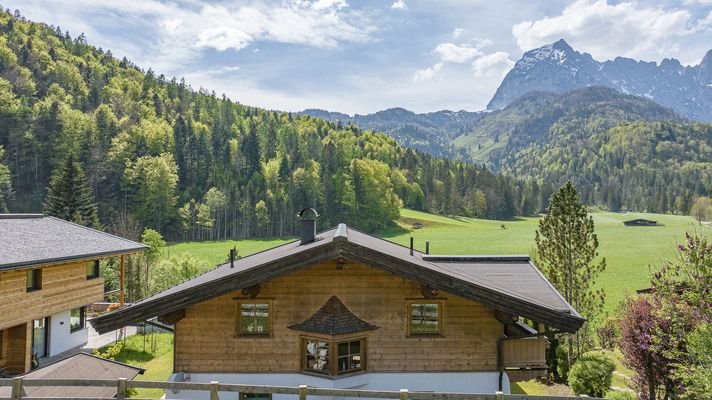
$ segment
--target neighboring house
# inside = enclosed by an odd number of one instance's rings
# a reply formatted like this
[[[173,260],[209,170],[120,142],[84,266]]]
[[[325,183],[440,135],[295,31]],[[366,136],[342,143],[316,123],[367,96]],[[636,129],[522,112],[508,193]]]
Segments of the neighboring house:
[[[21,374],[31,370],[33,354],[39,359],[56,355],[87,344],[88,334],[86,320],[87,305],[104,300],[104,280],[99,273],[99,259],[125,255],[147,250],[145,245],[59,219],[38,214],[0,214],[0,369],[11,374]]]
[[[93,380],[106,379],[115,380],[119,378],[134,379],[137,375],[145,373],[145,369],[106,359],[86,353],[78,353],[39,369],[33,371],[22,376],[23,379],[89,379]],[[118,387],[66,386],[23,386],[22,397],[43,398],[111,398],[116,396]],[[0,398],[9,398],[11,394],[11,387],[0,387]]]
[[[543,367],[545,337],[517,320],[521,316],[559,331],[574,332],[585,322],[530,262],[527,256],[432,256],[340,225],[316,236],[313,220],[305,220],[301,239],[226,264],[158,294],[90,321],[100,333],[154,317],[175,325],[174,381],[285,385],[305,384],[318,387],[461,392],[490,392],[510,386],[505,367]],[[167,391],[168,398],[207,398],[207,393]],[[241,400],[265,397],[242,392]]]
[[[657,221],[650,220],[644,219],[632,219],[634,220],[629,220],[623,222],[625,226],[653,226],[657,225]]]

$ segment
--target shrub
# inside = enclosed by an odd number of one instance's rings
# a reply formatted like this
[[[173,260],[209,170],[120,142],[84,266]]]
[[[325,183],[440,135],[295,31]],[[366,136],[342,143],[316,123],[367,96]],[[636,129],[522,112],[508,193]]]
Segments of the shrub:
[[[569,374],[568,352],[564,344],[560,344],[556,349],[556,368],[558,376],[562,381],[567,382]]]
[[[632,392],[628,391],[614,390],[610,390],[606,395],[605,399],[612,400],[637,400],[637,398]]]
[[[568,383],[576,395],[585,394],[590,396],[601,397],[606,394],[610,387],[612,379],[612,374],[615,368],[615,364],[608,358],[601,355],[589,354],[585,354],[572,366],[569,372]]]
[[[123,343],[117,340],[113,345],[109,345],[103,348],[103,352],[99,349],[95,349],[93,352],[94,355],[110,360],[115,360],[116,356],[120,353],[123,347]]]
[[[619,331],[619,327],[620,321],[617,319],[609,317],[604,320],[602,324],[597,330],[598,337],[600,346],[606,349],[613,349],[618,343],[618,339],[620,335]]]

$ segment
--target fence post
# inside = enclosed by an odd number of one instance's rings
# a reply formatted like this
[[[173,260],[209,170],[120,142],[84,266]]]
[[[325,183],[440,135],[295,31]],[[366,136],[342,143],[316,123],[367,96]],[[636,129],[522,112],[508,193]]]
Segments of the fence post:
[[[12,389],[11,396],[12,400],[20,400],[22,397],[22,377],[12,378]]]
[[[504,393],[501,391],[497,391],[495,392],[496,398],[496,400],[504,400]]]
[[[299,400],[306,400],[307,398],[307,385],[299,385]]]
[[[219,400],[218,387],[218,381],[211,381],[210,384],[210,400]]]
[[[125,378],[118,378],[117,383],[117,394],[116,396],[117,400],[122,400],[126,398],[126,383],[127,379]]]
[[[400,400],[408,400],[408,389],[400,389]]]

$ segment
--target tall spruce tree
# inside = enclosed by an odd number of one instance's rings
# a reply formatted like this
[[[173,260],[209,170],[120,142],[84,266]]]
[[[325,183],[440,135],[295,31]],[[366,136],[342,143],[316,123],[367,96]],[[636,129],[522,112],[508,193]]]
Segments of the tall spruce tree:
[[[598,240],[594,230],[593,218],[589,216],[586,209],[580,202],[579,197],[571,182],[567,182],[560,190],[553,195],[546,211],[546,216],[540,220],[535,236],[538,264],[544,274],[571,305],[584,317],[590,321],[596,318],[602,311],[605,295],[601,289],[594,289],[596,279],[601,272],[605,270],[606,263],[605,258],[594,262],[598,255]],[[569,365],[586,351],[591,342],[589,321],[576,334],[566,336]]]
[[[80,164],[74,160],[74,156],[70,153],[52,177],[48,189],[44,210],[46,214],[87,226],[98,228],[99,224],[97,209],[92,193]]]

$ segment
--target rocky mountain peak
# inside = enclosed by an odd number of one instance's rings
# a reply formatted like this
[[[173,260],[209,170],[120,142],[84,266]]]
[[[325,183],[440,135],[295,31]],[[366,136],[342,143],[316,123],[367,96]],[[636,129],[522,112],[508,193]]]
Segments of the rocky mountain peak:
[[[592,86],[605,86],[627,94],[643,96],[676,111],[687,118],[705,121],[712,121],[712,63],[712,50],[708,52],[699,66],[685,67],[675,58],[666,58],[660,63],[640,61],[617,56],[614,61],[598,61],[592,58],[590,54],[576,51],[564,39],[526,52],[505,77],[488,106],[489,111],[505,107],[525,94],[534,91],[548,91],[558,93],[564,93],[575,89]]]

